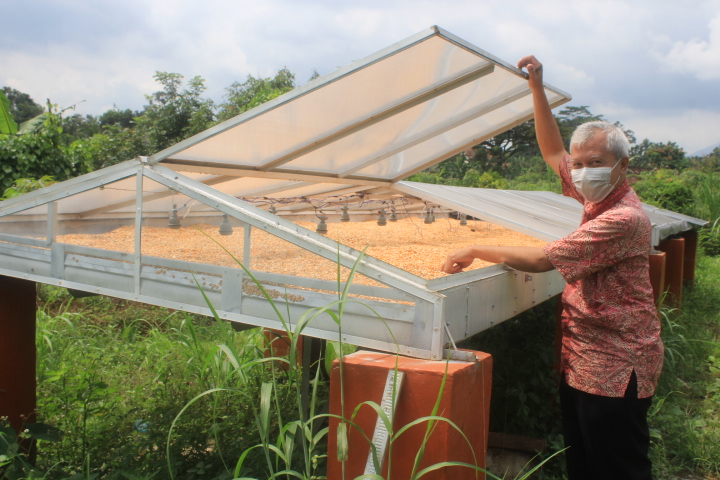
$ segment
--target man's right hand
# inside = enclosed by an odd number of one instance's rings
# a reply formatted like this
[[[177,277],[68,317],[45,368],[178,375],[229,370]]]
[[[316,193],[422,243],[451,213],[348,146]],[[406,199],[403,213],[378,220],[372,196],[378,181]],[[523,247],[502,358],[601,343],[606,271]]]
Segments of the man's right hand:
[[[543,88],[542,64],[533,55],[529,55],[522,58],[517,64],[517,68],[527,70],[529,77],[528,81],[531,89],[539,88]]]

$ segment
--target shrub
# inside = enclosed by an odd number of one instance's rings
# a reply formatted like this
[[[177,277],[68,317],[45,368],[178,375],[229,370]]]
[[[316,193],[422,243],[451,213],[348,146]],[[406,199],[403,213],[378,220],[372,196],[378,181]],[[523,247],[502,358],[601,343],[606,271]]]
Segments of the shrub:
[[[694,197],[692,189],[683,178],[679,177],[675,171],[669,170],[658,170],[645,175],[634,185],[634,189],[642,200],[646,203],[665,209],[688,215],[694,215]]]

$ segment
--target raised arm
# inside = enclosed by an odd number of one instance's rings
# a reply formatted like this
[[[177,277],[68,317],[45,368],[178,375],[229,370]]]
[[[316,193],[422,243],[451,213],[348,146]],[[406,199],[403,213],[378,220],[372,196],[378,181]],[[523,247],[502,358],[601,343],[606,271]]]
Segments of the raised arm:
[[[545,94],[543,83],[542,65],[534,56],[530,55],[522,58],[516,66],[520,69],[525,68],[529,74],[528,85],[532,92],[534,106],[536,135],[541,152],[546,163],[558,174],[560,161],[568,154],[563,143],[561,135]]]

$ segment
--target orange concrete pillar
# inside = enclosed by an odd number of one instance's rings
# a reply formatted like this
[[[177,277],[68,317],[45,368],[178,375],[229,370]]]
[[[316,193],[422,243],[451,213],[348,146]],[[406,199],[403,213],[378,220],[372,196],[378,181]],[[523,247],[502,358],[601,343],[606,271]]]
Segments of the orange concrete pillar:
[[[660,297],[665,292],[665,281],[666,259],[667,257],[665,252],[655,252],[650,254],[649,259],[650,280],[652,285],[655,303],[657,304]]]
[[[697,252],[698,242],[698,232],[694,230],[689,230],[681,234],[685,241],[684,261],[683,272],[683,278],[685,286],[690,286],[694,285],[695,272]]]
[[[445,461],[457,461],[474,464],[472,449],[480,467],[484,468],[487,449],[492,366],[491,355],[480,352],[473,352],[478,358],[477,362],[433,361],[416,359],[375,352],[360,351],[344,357],[345,418],[350,418],[357,405],[369,400],[381,404],[388,372],[394,370],[397,359],[399,370],[405,374],[395,409],[394,431],[421,417],[430,415],[437,400],[441,384],[447,367],[447,375],[438,414],[455,423],[469,439],[472,450],[460,434],[446,422],[437,422],[426,446],[420,469]],[[428,424],[422,423],[411,428],[393,442],[391,478],[410,479],[416,455],[421,446]],[[363,474],[370,450],[369,442],[355,428],[348,426],[349,455],[345,465],[347,479],[354,478]],[[330,418],[327,479],[341,479],[342,466],[336,456],[338,419]],[[456,480],[485,478],[468,467],[447,467],[427,474],[423,478],[429,480]],[[367,437],[372,439],[377,417],[376,412],[366,405],[361,407],[353,422],[360,426]],[[331,377],[330,413],[341,415],[340,397],[339,361],[334,362]],[[387,479],[388,457],[386,453],[383,464],[383,476]]]
[[[291,349],[291,341],[286,331],[273,329],[264,329],[263,333],[267,341],[267,347],[265,350],[265,358],[274,357],[288,357]],[[303,338],[301,335],[297,343],[296,359],[298,364],[302,363],[303,353]],[[281,363],[282,367],[287,370],[287,364]]]
[[[684,268],[685,246],[685,240],[682,238],[668,238],[659,245],[658,250],[663,251],[667,254],[666,261],[666,266],[665,281],[669,292],[668,303],[677,308],[681,308],[682,302],[683,274]]]
[[[36,286],[35,282],[0,275],[0,417],[7,417],[13,428],[19,433],[25,423],[35,423],[36,397]]]

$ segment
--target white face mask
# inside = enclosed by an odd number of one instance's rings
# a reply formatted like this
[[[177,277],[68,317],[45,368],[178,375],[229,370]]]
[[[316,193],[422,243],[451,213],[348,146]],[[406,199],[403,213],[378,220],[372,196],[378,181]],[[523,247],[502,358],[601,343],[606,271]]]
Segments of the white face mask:
[[[579,192],[588,202],[597,203],[605,199],[615,186],[611,181],[612,170],[621,162],[619,161],[612,167],[602,167],[574,169],[571,172],[573,183]]]

